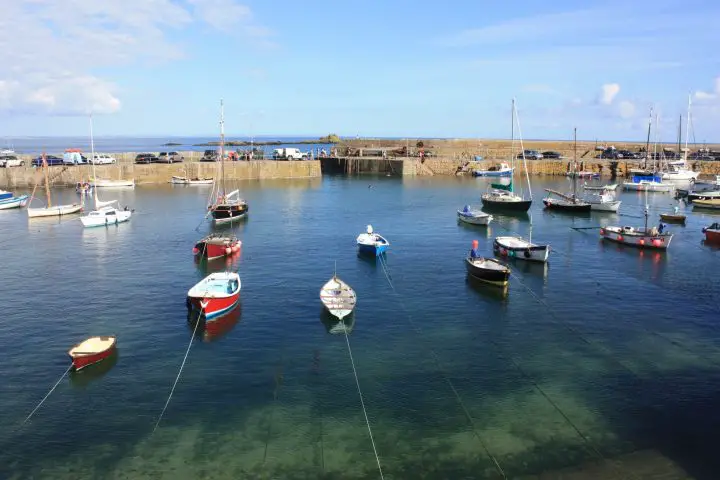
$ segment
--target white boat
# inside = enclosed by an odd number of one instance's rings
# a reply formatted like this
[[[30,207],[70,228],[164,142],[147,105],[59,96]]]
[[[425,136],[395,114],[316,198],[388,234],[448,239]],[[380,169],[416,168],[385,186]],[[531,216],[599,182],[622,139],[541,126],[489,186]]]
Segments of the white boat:
[[[503,162],[492,167],[486,170],[473,170],[471,174],[474,176],[499,177],[512,176],[514,169],[507,164]]]
[[[27,205],[29,196],[27,195],[22,195],[18,197],[12,196],[8,198],[0,199],[0,210],[10,209],[23,207]]]
[[[99,179],[95,178],[91,183],[92,188],[135,188],[135,183],[134,179],[126,180]]]
[[[366,233],[361,233],[356,239],[359,253],[366,254],[371,254],[378,256],[386,252],[389,245],[389,242],[382,236],[374,232],[372,225],[368,225],[366,229]]]
[[[707,209],[716,210],[720,209],[720,198],[714,198],[712,199],[701,199],[693,201],[693,208]]]
[[[693,191],[688,193],[687,197],[689,201],[694,202],[698,200],[705,200],[720,199],[720,190],[706,190],[708,191],[699,192]]]
[[[129,209],[119,210],[113,207],[103,207],[96,210],[92,211],[87,215],[80,218],[83,225],[85,228],[94,227],[115,225],[129,221],[133,211]]]
[[[666,192],[670,192],[674,190],[674,185],[662,183],[662,177],[655,175],[651,176],[635,176],[629,181],[623,182],[623,189],[630,191]]]
[[[688,102],[687,123],[685,141],[685,146],[682,161],[672,162],[668,165],[669,169],[668,171],[662,172],[661,176],[664,181],[688,182],[697,180],[700,173],[687,168],[688,142],[690,122],[691,104],[691,96],[688,96]],[[680,122],[680,137],[682,133],[681,130],[682,122]],[[680,147],[680,139],[677,146]]]
[[[614,191],[617,189],[618,185],[617,183],[613,184],[603,185],[588,185],[586,182],[583,186],[584,189],[590,191]]]
[[[356,305],[357,301],[357,296],[353,289],[346,283],[334,275],[320,290],[320,299],[323,304],[331,314],[341,320],[352,312]]]
[[[628,226],[608,226],[600,229],[600,233],[603,239],[641,248],[664,249],[668,248],[673,236],[671,233],[660,233],[656,226],[649,229],[638,229]]]
[[[549,245],[538,245],[517,236],[503,236],[501,237],[496,237],[493,244],[493,249],[495,253],[505,257],[511,257],[529,261],[533,261],[547,263],[550,247]]]
[[[52,205],[52,198],[49,183],[48,168],[44,152],[42,156],[43,160],[43,169],[45,177],[45,186],[47,202],[47,207],[28,207],[27,212],[29,218],[59,216],[77,213],[82,211],[83,207],[82,203],[78,204],[78,203],[62,205]]]
[[[479,210],[471,208],[469,205],[466,205],[463,210],[458,210],[457,215],[459,220],[466,223],[476,225],[488,225],[493,218],[493,216]]]
[[[170,182],[171,184],[186,185],[212,185],[215,179],[211,178],[190,178],[182,176],[173,176]]]
[[[591,211],[617,212],[622,202],[620,200],[616,200],[614,196],[610,193],[602,192],[602,193],[590,195],[583,200],[590,204]]]

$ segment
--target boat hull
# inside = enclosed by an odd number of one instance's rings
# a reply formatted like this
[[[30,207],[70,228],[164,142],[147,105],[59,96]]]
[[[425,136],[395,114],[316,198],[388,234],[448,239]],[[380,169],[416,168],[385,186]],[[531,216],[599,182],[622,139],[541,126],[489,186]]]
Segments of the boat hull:
[[[710,229],[706,229],[705,232],[705,236],[706,242],[716,244],[720,244],[720,230]]]
[[[70,205],[61,205],[43,208],[27,208],[28,217],[32,218],[41,217],[61,216],[64,215],[78,213],[82,211],[83,207],[81,204],[74,204]]]
[[[170,182],[171,184],[184,185],[209,185],[213,184],[213,178],[207,179],[189,179],[185,177],[181,177],[173,176]]]
[[[543,202],[546,208],[551,210],[555,210],[569,212],[588,212],[591,210],[591,206],[589,203],[581,202],[573,203],[573,202],[558,200],[548,199],[544,199]]]
[[[4,200],[0,200],[0,210],[19,208],[26,206],[28,202],[28,195],[23,195],[19,197],[13,197]]]
[[[82,223],[85,228],[89,228],[106,226],[117,225],[129,221],[131,215],[131,211],[116,211],[115,215],[97,216],[84,216],[80,218]]]
[[[477,177],[511,177],[513,173],[512,169],[505,171],[472,171],[472,176]]]
[[[196,243],[193,250],[193,253],[201,258],[206,258],[209,260],[229,256],[239,252],[241,248],[241,242],[234,237],[219,238],[210,236],[203,239]]]
[[[481,268],[474,264],[470,258],[466,258],[465,262],[467,274],[471,276],[475,279],[484,283],[500,287],[504,287],[508,285],[510,274],[510,269],[501,270],[485,268]]]
[[[665,234],[653,235],[640,231],[629,232],[621,227],[606,227],[600,229],[600,234],[603,239],[617,243],[643,249],[666,250],[669,246],[673,236],[672,234]]]
[[[135,188],[135,183],[134,179],[130,180],[106,180],[98,179],[90,183],[91,187],[98,188]]]
[[[72,351],[68,352],[72,360],[72,366],[75,371],[78,371],[89,366],[100,362],[113,355],[116,351],[116,342],[114,337],[109,337],[113,340],[111,344],[107,349],[100,351],[87,354],[73,354]]]
[[[592,211],[612,212],[614,213],[618,212],[620,206],[623,201],[615,200],[617,201],[597,202],[599,203],[590,202],[590,207]]]
[[[386,252],[388,247],[387,245],[370,245],[358,243],[358,252],[361,254],[368,255],[379,256]]]
[[[699,192],[693,191],[695,192],[688,193],[687,197],[689,201],[704,200],[720,199],[720,191],[713,190],[709,190],[704,192]]]
[[[238,305],[240,296],[239,291],[236,294],[220,298],[208,298],[189,296],[187,298],[187,305],[189,310],[208,320],[216,318],[228,313]],[[204,303],[207,305],[203,308]]]
[[[523,240],[516,237],[497,237],[493,243],[493,249],[494,253],[503,257],[516,258],[524,260],[544,263],[547,262],[550,248],[549,245],[539,245],[531,244]]]
[[[532,204],[532,200],[506,201],[497,201],[485,198],[481,198],[484,209],[499,212],[503,211],[518,212],[527,212]]]
[[[186,305],[189,311],[189,315],[196,314],[198,318],[205,318],[206,321],[226,314],[234,309],[239,303],[241,286],[240,277],[235,273],[221,273],[208,274],[208,276],[189,290],[186,299]],[[225,286],[225,282],[228,282],[228,287],[232,286],[233,290],[229,292],[224,290]]]
[[[223,224],[228,223],[245,218],[249,209],[247,204],[243,203],[235,205],[220,205],[211,210],[211,214],[213,218],[213,222],[216,224]]]
[[[684,225],[686,221],[686,216],[684,215],[664,214],[660,214],[660,217],[661,221],[668,223],[682,224]]]
[[[630,191],[637,191],[660,192],[671,192],[674,188],[674,186],[666,184],[659,183],[645,182],[638,183],[632,182],[623,183],[623,189]]]
[[[698,200],[693,201],[693,208],[707,209],[714,210],[720,210],[720,199],[716,199]]]
[[[462,212],[458,210],[457,215],[458,219],[463,222],[474,225],[488,225],[491,221],[493,217],[490,215],[485,214],[479,215],[469,215]]]

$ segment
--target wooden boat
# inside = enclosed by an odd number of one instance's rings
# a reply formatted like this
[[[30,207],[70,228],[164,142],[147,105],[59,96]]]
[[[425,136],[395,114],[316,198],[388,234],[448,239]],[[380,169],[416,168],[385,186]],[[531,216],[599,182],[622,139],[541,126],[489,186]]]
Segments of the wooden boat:
[[[320,290],[320,300],[328,311],[340,320],[352,313],[357,303],[357,296],[353,289],[346,283],[335,275],[327,282],[326,282]]]
[[[459,220],[466,223],[476,225],[488,225],[491,221],[493,219],[492,215],[486,213],[476,209],[472,209],[469,205],[466,205],[463,210],[458,210],[457,215]]]
[[[366,254],[371,254],[377,256],[379,256],[387,251],[387,249],[390,244],[385,238],[378,234],[374,233],[372,225],[368,225],[366,229],[366,233],[362,233],[357,237],[356,242],[358,246],[359,253]]]
[[[29,196],[25,194],[18,197],[13,196],[4,199],[0,199],[0,210],[10,209],[23,207],[27,205]]]
[[[686,221],[686,215],[679,213],[679,209],[677,206],[672,214],[668,213],[661,213],[660,216],[661,221],[668,223],[682,224],[684,225]]]
[[[223,103],[221,100],[221,113],[220,124],[221,128],[220,137],[220,159],[219,163],[220,175],[220,182],[217,184],[213,183],[213,190],[210,197],[215,199],[212,204],[207,207],[215,224],[224,224],[245,218],[249,209],[247,202],[239,197],[239,190],[235,190],[228,194],[225,185],[224,165],[226,160],[224,150],[224,110]]]
[[[688,193],[687,197],[689,201],[694,202],[698,200],[707,200],[720,199],[720,190],[714,189],[712,190],[708,190],[700,192],[698,191],[693,191]]]
[[[590,203],[580,199],[574,195],[566,195],[551,189],[544,189],[550,194],[554,194],[561,198],[554,198],[549,196],[542,200],[547,209],[556,210],[560,210],[570,212],[588,212],[592,209]]]
[[[193,254],[202,258],[206,258],[209,260],[236,254],[241,250],[242,243],[235,235],[220,233],[212,233],[197,242],[193,248]]]
[[[711,199],[699,199],[692,202],[694,208],[707,209],[715,210],[720,209],[720,198],[715,198]]]
[[[216,318],[229,312],[238,304],[240,295],[241,283],[239,275],[234,272],[217,272],[209,275],[199,282],[188,291],[186,302],[186,306],[190,312],[197,312],[207,320]]]
[[[600,174],[595,172],[589,171],[582,171],[574,172],[570,171],[565,175],[571,178],[581,178],[585,179],[590,178],[599,178]]]
[[[72,360],[72,366],[76,371],[101,361],[111,356],[114,352],[116,348],[116,337],[112,336],[95,336],[87,339],[71,348],[68,353]]]
[[[588,185],[586,182],[583,186],[583,189],[590,191],[614,191],[617,189],[618,185],[617,183],[613,184],[601,185]]]
[[[83,203],[75,204],[57,205],[53,206],[51,193],[49,185],[50,181],[49,180],[48,167],[44,152],[42,156],[43,161],[42,166],[44,172],[47,203],[47,207],[27,207],[27,213],[29,218],[44,217],[59,216],[81,212],[83,208]]]
[[[704,233],[706,238],[706,242],[710,243],[714,243],[716,244],[720,243],[720,222],[715,222],[709,226],[702,229],[703,233]]]
[[[496,237],[493,244],[494,253],[506,257],[516,258],[529,261],[543,262],[547,262],[550,248],[550,245],[540,245],[527,241],[520,237],[514,236],[503,236],[501,237]]]
[[[116,180],[108,179],[100,179],[94,178],[90,185],[94,188],[135,188],[135,183],[134,179],[125,180],[121,179]]]
[[[80,218],[83,226],[87,228],[94,227],[115,225],[129,221],[133,211],[125,207],[125,210],[120,210],[113,207],[102,207],[102,208],[92,211],[87,215]]]
[[[501,163],[496,165],[485,170],[472,170],[472,176],[479,177],[510,177],[513,173],[514,167],[510,167],[507,163]]]
[[[492,258],[476,257],[468,256],[465,261],[467,273],[476,279],[485,283],[501,287],[507,286],[511,272],[510,268],[496,259]]]
[[[613,195],[603,191],[601,194],[594,194],[584,198],[585,201],[590,204],[591,211],[615,212],[618,211],[622,201],[618,200],[617,201]]]
[[[209,185],[213,184],[214,180],[213,178],[190,178],[182,176],[173,176],[170,182],[171,184],[186,185]]]

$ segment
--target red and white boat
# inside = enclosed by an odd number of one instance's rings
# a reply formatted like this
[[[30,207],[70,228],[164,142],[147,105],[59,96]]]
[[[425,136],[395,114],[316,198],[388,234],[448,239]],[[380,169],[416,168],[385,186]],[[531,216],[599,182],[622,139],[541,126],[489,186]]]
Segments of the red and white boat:
[[[236,236],[222,233],[213,233],[197,242],[193,248],[193,254],[197,256],[211,260],[236,254],[240,252],[242,244],[240,240],[238,240]]]
[[[720,222],[716,222],[711,225],[703,228],[703,233],[705,234],[706,240],[709,243],[720,244]]]
[[[673,234],[665,232],[659,232],[658,228],[654,227],[647,229],[637,229],[633,227],[625,226],[608,226],[600,229],[600,234],[604,239],[631,246],[650,249],[659,249],[663,250],[668,248],[672,240]]]
[[[234,272],[217,272],[209,275],[194,286],[188,291],[186,303],[188,310],[198,312],[208,320],[225,314],[229,312],[238,304],[240,295],[241,283],[239,275]]]
[[[73,367],[76,371],[101,361],[111,356],[116,351],[116,337],[112,336],[95,336],[87,339],[71,348],[68,353],[72,360]]]

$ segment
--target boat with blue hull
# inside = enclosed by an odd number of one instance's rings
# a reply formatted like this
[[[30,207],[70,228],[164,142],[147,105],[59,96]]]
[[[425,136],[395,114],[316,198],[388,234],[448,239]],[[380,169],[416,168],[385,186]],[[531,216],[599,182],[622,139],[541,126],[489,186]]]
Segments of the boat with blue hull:
[[[359,253],[364,254],[378,256],[386,252],[389,245],[389,242],[382,236],[374,232],[372,226],[368,225],[365,233],[359,235],[356,240]]]
[[[501,163],[496,165],[485,170],[472,170],[472,176],[477,177],[511,177],[513,173],[513,168],[506,163]]]
[[[28,202],[29,195],[25,194],[18,197],[14,197],[11,193],[10,196],[0,199],[0,210],[24,207]],[[3,191],[3,194],[9,193]]]

